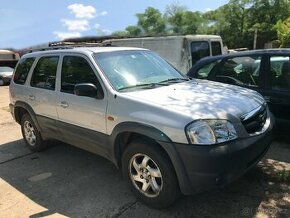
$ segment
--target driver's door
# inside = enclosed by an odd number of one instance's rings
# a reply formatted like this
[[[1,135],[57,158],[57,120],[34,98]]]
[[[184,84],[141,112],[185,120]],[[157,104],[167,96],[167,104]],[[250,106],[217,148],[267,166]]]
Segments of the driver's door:
[[[85,56],[77,55],[64,55],[62,59],[60,82],[59,84],[57,98],[57,104],[58,122],[59,128],[66,142],[79,145],[83,143],[87,145],[96,145],[99,140],[97,139],[106,133],[106,110],[107,106],[106,93],[103,93],[104,98],[100,99],[82,96],[78,96],[74,94],[74,88],[75,84],[84,83],[92,83],[98,88],[99,92],[104,90],[91,63]]]
[[[262,76],[263,69],[262,64],[262,56],[243,56],[230,58],[225,59],[221,62],[209,74],[207,79],[214,81],[225,83],[233,85],[236,85],[248,88],[253,89],[260,92],[263,88],[263,84],[264,84]]]

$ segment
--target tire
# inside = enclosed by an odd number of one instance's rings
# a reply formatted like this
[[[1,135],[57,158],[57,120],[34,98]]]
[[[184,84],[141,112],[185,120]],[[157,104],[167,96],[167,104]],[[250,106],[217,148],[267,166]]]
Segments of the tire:
[[[35,151],[40,151],[44,150],[47,146],[47,142],[43,140],[39,131],[35,125],[29,114],[27,114],[27,113],[23,115],[21,119],[21,127],[22,135],[26,144],[30,150]]]
[[[151,207],[160,209],[168,207],[173,204],[179,195],[180,192],[175,172],[173,167],[169,159],[162,149],[156,144],[141,140],[137,140],[130,143],[122,156],[122,167],[123,175],[130,187],[132,191],[141,202]]]
[[[4,81],[1,77],[0,79],[0,86],[1,86],[5,85]]]

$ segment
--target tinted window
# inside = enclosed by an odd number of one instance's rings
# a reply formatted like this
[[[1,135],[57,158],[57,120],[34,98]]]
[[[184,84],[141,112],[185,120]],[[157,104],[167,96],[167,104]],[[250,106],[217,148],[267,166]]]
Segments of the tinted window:
[[[221,43],[219,42],[211,42],[212,54],[213,56],[222,54],[222,52]]]
[[[204,66],[197,70],[196,77],[196,78],[201,79],[206,79],[211,71],[220,61],[217,61],[210,63]]]
[[[51,56],[49,57],[44,57],[40,58],[35,68],[34,69],[33,74],[31,80],[31,86],[47,89],[54,90],[55,88],[55,82],[57,67],[59,57],[55,56]]]
[[[204,57],[209,56],[210,56],[210,53],[209,46],[208,42],[192,42],[191,45],[192,62],[192,66],[193,65],[199,60]]]
[[[89,64],[84,58],[75,56],[65,56],[63,59],[62,67],[61,80],[61,91],[66,93],[70,93],[73,94],[74,92],[74,87],[76,84],[83,83],[91,83],[95,85],[101,91],[101,87],[97,78],[94,72]]]
[[[18,64],[15,72],[14,77],[13,79],[15,83],[20,84],[24,84],[26,80],[28,74],[33,63],[35,59],[36,58],[29,58],[25,59],[21,59]]]
[[[213,78],[215,81],[223,82],[225,83],[237,85],[242,85],[254,87],[258,87],[259,85],[259,73],[260,69],[261,57],[257,56],[248,56],[246,57],[238,57],[226,60],[215,74]]]
[[[290,61],[289,56],[276,56],[270,58],[270,66],[271,66],[270,70],[271,76],[271,80],[272,88],[275,89],[285,89],[290,90]]]

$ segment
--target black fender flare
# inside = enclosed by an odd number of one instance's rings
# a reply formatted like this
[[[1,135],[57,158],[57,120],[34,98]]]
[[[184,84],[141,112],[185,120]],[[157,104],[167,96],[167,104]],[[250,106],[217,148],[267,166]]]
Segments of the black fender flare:
[[[17,107],[25,109],[28,113],[36,126],[38,130],[41,130],[40,126],[37,120],[36,115],[34,111],[31,106],[27,103],[22,101],[17,101],[14,105],[14,114],[16,121],[19,121],[19,125],[21,121],[19,117],[17,116],[20,116],[16,113],[15,112]]]
[[[164,149],[168,156],[174,168],[180,187],[180,188],[183,193],[188,193],[188,187],[190,187],[190,183],[182,160],[178,152],[176,151],[175,144],[167,135],[158,129],[152,126],[145,124],[134,122],[123,122],[116,125],[110,137],[110,144],[112,145],[110,153],[114,158],[113,162],[118,166],[118,152],[116,152],[116,141],[119,134],[126,132],[133,133],[137,133],[148,137],[154,140]]]

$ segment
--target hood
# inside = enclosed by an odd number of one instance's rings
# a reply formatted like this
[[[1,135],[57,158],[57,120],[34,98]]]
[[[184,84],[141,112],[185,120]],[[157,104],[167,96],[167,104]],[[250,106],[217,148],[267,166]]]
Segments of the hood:
[[[194,80],[185,82],[158,88],[124,93],[123,94],[138,100],[161,107],[167,110],[172,110],[195,119],[226,119],[231,120],[232,116],[240,120],[241,116],[257,108],[265,102],[262,96],[255,91],[240,87],[226,84],[203,80]]]

